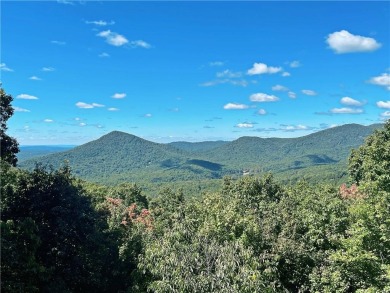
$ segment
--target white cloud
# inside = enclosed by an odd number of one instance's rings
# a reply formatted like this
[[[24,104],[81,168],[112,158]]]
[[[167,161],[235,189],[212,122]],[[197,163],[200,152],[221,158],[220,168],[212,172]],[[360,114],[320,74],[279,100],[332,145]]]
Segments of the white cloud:
[[[254,63],[252,68],[247,71],[247,74],[251,75],[268,74],[273,74],[282,71],[282,69],[281,67],[277,67],[267,66],[266,64],[262,63]]]
[[[287,125],[282,127],[281,130],[288,131],[307,130],[310,128],[304,125],[298,124],[300,125]]]
[[[35,96],[30,95],[26,94],[21,94],[16,97],[18,99],[32,100],[36,100],[39,99]]]
[[[279,99],[279,98],[273,95],[268,95],[264,93],[255,93],[250,96],[250,100],[253,102],[271,102],[278,101]]]
[[[213,61],[215,62],[211,62],[210,61],[209,66],[213,67],[216,66],[223,66],[224,64],[224,62],[218,61]]]
[[[82,119],[78,117],[75,118],[76,121],[80,121]]]
[[[296,97],[296,93],[291,91],[289,91],[288,94],[289,98],[295,99]]]
[[[77,102],[76,105],[78,108],[87,109],[95,108],[90,104],[89,104],[82,102]]]
[[[272,87],[272,90],[275,91],[286,91],[290,90],[286,87],[282,85],[276,85]]]
[[[289,65],[290,67],[295,68],[302,66],[301,65],[299,61],[296,60],[289,63]]]
[[[107,109],[109,111],[119,111],[119,109],[117,108],[112,107]]]
[[[104,105],[95,103],[90,104],[82,102],[78,102],[75,104],[78,108],[85,109],[91,109],[97,107],[105,107]]]
[[[57,0],[57,3],[68,5],[74,5],[74,2],[73,1],[61,0]]]
[[[350,106],[362,106],[363,104],[363,103],[359,101],[349,97],[343,97],[340,101],[342,104]]]
[[[228,70],[221,71],[223,72],[219,72],[215,75],[219,78],[227,77],[228,78],[237,78],[242,76],[241,72],[233,72],[227,69]]]
[[[22,108],[16,106],[14,107],[13,107],[15,112],[30,112],[30,110]]]
[[[96,103],[92,103],[92,106],[95,107],[105,107],[105,105],[100,104]]]
[[[32,76],[28,79],[38,81],[42,80],[42,79],[36,76]]]
[[[139,47],[147,49],[151,48],[151,45],[148,43],[142,40],[137,40],[135,41],[131,41],[130,44],[131,47],[135,48]]]
[[[306,95],[311,96],[316,96],[317,94],[315,91],[311,90],[310,90],[304,89],[306,90],[302,90],[301,92]]]
[[[126,93],[116,93],[110,97],[113,97],[111,98],[117,99],[121,99],[126,97]]]
[[[380,108],[383,108],[390,109],[390,100],[388,101],[379,101],[375,104]]]
[[[51,119],[44,119],[43,121],[47,123],[51,123],[55,121]]]
[[[369,37],[365,37],[358,35],[354,35],[345,30],[340,30],[342,31],[332,33],[328,35],[326,41],[331,49],[336,53],[342,54],[343,53],[364,52],[368,52],[373,51],[381,47],[381,44],[374,39]]]
[[[226,110],[241,110],[249,108],[249,106],[244,104],[230,103],[227,104],[223,106],[225,107],[222,107]]]
[[[103,31],[97,34],[97,36],[105,38],[107,43],[114,46],[120,46],[124,45],[128,43],[128,41],[124,36],[114,32],[109,31],[111,30],[105,30],[107,31]]]
[[[390,74],[388,73],[383,73],[382,75],[375,77],[372,78],[368,81],[371,83],[377,85],[386,87],[387,90],[390,90]]]
[[[84,126],[88,125],[87,124],[83,122],[82,122],[78,124],[80,125],[79,126],[83,127]]]
[[[234,127],[243,128],[253,128],[254,125],[251,123],[239,123]]]
[[[338,114],[359,114],[363,113],[363,110],[361,109],[356,109],[345,107],[343,108],[334,108],[330,110],[331,113]]]
[[[60,45],[64,45],[67,43],[63,41],[54,40],[50,42],[53,44]]]
[[[98,55],[98,56],[102,58],[106,58],[111,56],[107,53],[105,52],[104,52]]]
[[[384,117],[390,117],[390,111],[386,111],[382,113],[381,112],[381,116]]]
[[[14,70],[12,69],[8,67],[7,67],[5,63],[1,63],[0,66],[0,70],[3,71],[11,72]]]
[[[55,68],[51,67],[44,67],[43,66],[42,71],[49,72],[55,71]]]
[[[93,24],[99,26],[104,26],[116,24],[115,23],[114,21],[109,22],[101,20],[97,20],[99,21],[85,21],[86,24]]]
[[[153,117],[152,116],[152,114],[148,113],[144,115],[144,117],[149,118]]]
[[[288,72],[283,72],[282,75],[284,77],[288,77],[292,75]]]
[[[266,110],[262,109],[259,109],[257,112],[257,114],[262,115],[266,115],[267,114]]]

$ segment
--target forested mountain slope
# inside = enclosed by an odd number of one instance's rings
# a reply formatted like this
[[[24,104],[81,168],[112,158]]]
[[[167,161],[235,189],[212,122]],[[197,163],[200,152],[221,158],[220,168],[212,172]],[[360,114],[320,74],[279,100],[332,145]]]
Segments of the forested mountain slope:
[[[225,175],[240,176],[244,174],[257,174],[270,171],[281,178],[292,178],[306,176],[330,176],[334,179],[343,176],[346,166],[346,160],[352,149],[362,144],[365,138],[382,125],[378,124],[367,126],[349,124],[317,132],[306,136],[295,138],[274,138],[242,137],[231,142],[209,142],[193,143],[181,142],[166,144],[161,144],[148,141],[133,135],[117,131],[112,132],[100,138],[65,152],[52,154],[19,163],[22,168],[31,169],[37,161],[57,167],[67,161],[77,176],[87,180],[112,184],[128,181],[165,182],[221,178]]]

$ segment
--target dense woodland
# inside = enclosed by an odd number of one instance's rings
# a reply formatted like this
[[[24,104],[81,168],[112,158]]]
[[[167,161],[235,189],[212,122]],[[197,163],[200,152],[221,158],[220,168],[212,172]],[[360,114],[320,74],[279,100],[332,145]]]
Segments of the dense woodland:
[[[13,113],[11,96],[1,90],[1,292],[390,292],[390,121],[369,136],[362,145],[350,154],[348,164],[349,181],[341,185],[317,183],[302,180],[295,184],[287,185],[276,180],[269,173],[261,177],[247,176],[237,179],[226,176],[217,191],[199,193],[197,197],[188,197],[185,188],[181,190],[166,188],[153,197],[146,197],[141,187],[130,182],[108,187],[84,181],[76,177],[69,166],[53,169],[38,165],[31,171],[16,168],[18,147],[16,140],[6,134],[6,123]]]

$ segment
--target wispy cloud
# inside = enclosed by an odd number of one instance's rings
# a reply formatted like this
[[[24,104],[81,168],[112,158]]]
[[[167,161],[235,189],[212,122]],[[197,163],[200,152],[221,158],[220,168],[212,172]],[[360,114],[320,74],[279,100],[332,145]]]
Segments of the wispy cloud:
[[[224,64],[224,62],[220,61],[213,61],[215,62],[211,62],[210,61],[209,66],[213,67],[216,66],[223,66]]]
[[[288,92],[288,97],[294,99],[296,98],[296,93],[291,91]]]
[[[373,77],[369,80],[369,83],[385,87],[388,90],[390,90],[390,74],[388,73],[384,73],[379,76]]]
[[[249,82],[243,79],[239,80],[229,79],[217,79],[219,80],[210,81],[200,84],[200,86],[207,87],[214,86],[220,84],[230,84],[236,86],[240,86],[244,87],[248,86]]]
[[[121,46],[127,44],[129,41],[124,36],[119,34],[115,32],[111,32],[110,30],[105,30],[107,31],[103,31],[97,34],[97,36],[105,38],[107,43],[114,46]]]
[[[282,75],[284,77],[288,77],[292,75],[288,72],[283,72]]]
[[[152,116],[152,114],[148,113],[143,116],[146,118],[151,118]]]
[[[358,107],[363,105],[363,103],[350,97],[344,97],[340,100],[341,104],[343,104],[349,106],[356,106]]]
[[[79,126],[83,127],[87,125],[86,123],[82,122],[81,123],[80,121]]]
[[[301,65],[300,61],[296,60],[289,63],[289,65],[290,67],[295,68],[302,66]]]
[[[143,48],[148,49],[152,47],[150,44],[142,40],[135,40],[130,42],[130,46],[134,48]]]
[[[246,123],[239,123],[234,127],[241,128],[253,128],[254,126],[254,124],[245,122]]]
[[[330,110],[331,113],[336,114],[362,114],[364,110],[360,109],[346,107],[342,107],[344,108],[334,108]]]
[[[36,100],[39,99],[35,96],[30,95],[26,94],[20,94],[15,98],[19,99],[30,100]]]
[[[4,63],[1,63],[0,66],[0,70],[2,71],[11,72],[14,70],[10,68]]]
[[[370,52],[376,50],[382,46],[374,39],[369,37],[365,37],[358,35],[354,35],[345,30],[342,30],[337,32],[332,33],[327,36],[326,42],[333,51],[338,54],[360,52]]]
[[[248,105],[235,103],[227,103],[229,104],[225,104],[223,108],[226,110],[239,110],[248,109],[249,107]]]
[[[51,123],[55,121],[51,119],[50,119],[44,119],[43,121],[46,123]]]
[[[375,104],[380,108],[390,109],[390,100],[388,101],[379,101]]]
[[[317,94],[315,91],[311,90],[303,89],[305,90],[300,91],[304,94],[310,96],[316,96]]]
[[[82,102],[78,102],[75,104],[78,108],[85,109],[90,109],[98,107],[98,108],[101,107],[105,107],[105,105],[100,104],[96,103],[92,103],[90,104]]]
[[[238,78],[242,76],[242,73],[240,72],[234,72],[228,69],[217,73],[216,76],[219,78]]]
[[[102,58],[106,58],[111,56],[107,53],[105,52],[104,52],[98,55],[98,56]]]
[[[42,79],[36,76],[32,76],[28,79],[32,80],[37,81],[43,80]]]
[[[382,113],[381,112],[381,117],[390,117],[390,111],[386,111]]]
[[[282,69],[281,67],[275,67],[269,66],[263,63],[254,63],[252,68],[247,71],[247,74],[251,75],[270,74],[274,74],[279,72],[283,70]]]
[[[68,5],[74,5],[74,1],[64,0],[57,0],[57,3]]]
[[[272,87],[272,90],[275,91],[286,91],[290,90],[286,87],[282,85],[276,85]]]
[[[99,20],[97,21],[85,21],[86,24],[91,24],[99,26],[101,26],[114,25],[115,23],[114,21],[106,22],[108,21]]]
[[[63,41],[53,40],[51,42],[52,44],[61,45],[61,46],[66,44],[67,43]]]
[[[286,132],[305,131],[314,130],[318,128],[314,127],[308,126],[302,124],[294,125],[290,125],[282,124],[278,127],[261,128],[257,128],[252,131],[261,132],[270,132],[281,131]]]
[[[116,93],[110,97],[113,97],[111,98],[118,99],[122,99],[126,97],[126,93]]]
[[[119,109],[114,107],[111,107],[106,110],[110,111],[119,111]]]
[[[308,130],[310,129],[310,127],[300,124],[298,125],[282,125],[281,130],[289,132],[291,131]]]
[[[55,68],[51,67],[44,67],[43,66],[42,71],[46,72],[50,72],[55,71]]]
[[[267,114],[266,110],[262,109],[259,109],[257,112],[258,115],[266,115]]]
[[[15,106],[13,107],[15,112],[32,112],[30,110],[23,108]]]
[[[279,98],[277,96],[265,94],[266,93],[255,93],[250,96],[250,100],[253,102],[274,102],[279,100]]]

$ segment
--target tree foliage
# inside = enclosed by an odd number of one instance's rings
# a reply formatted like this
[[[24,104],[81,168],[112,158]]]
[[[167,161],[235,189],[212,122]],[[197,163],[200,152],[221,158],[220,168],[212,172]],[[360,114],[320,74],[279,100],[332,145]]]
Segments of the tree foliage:
[[[363,145],[357,149],[352,151],[349,161],[349,171],[352,181],[371,189],[378,190],[384,190],[390,193],[390,119],[385,124],[383,129],[376,130],[374,134],[368,137]]]
[[[19,150],[18,145],[16,139],[11,137],[6,134],[7,128],[7,122],[9,118],[13,115],[14,111],[11,105],[11,103],[13,100],[12,96],[6,93],[2,87],[0,89],[0,125],[1,155],[1,160],[12,165],[12,166],[16,166],[17,160],[16,154],[17,154]]]

